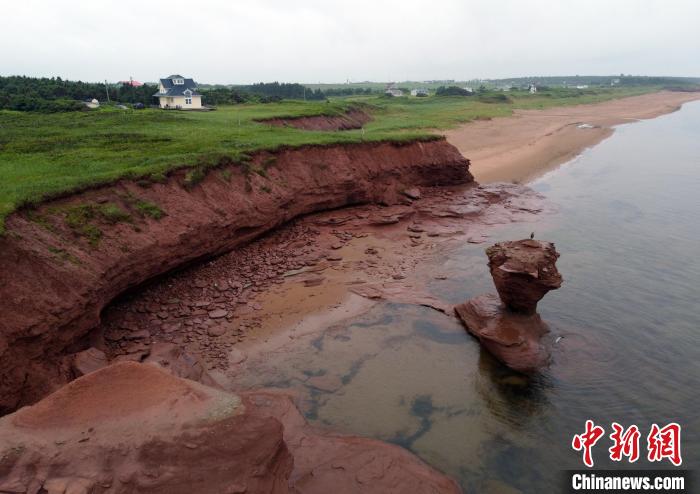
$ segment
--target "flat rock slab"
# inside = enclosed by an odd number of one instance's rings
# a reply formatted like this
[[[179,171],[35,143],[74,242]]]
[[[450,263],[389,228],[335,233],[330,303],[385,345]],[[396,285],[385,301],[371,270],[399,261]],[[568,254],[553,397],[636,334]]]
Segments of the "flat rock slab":
[[[222,335],[226,333],[226,329],[222,326],[215,326],[208,328],[207,332],[209,336],[216,337],[222,336]]]
[[[226,317],[228,315],[228,311],[224,309],[216,309],[209,312],[208,315],[211,319],[217,319]]]

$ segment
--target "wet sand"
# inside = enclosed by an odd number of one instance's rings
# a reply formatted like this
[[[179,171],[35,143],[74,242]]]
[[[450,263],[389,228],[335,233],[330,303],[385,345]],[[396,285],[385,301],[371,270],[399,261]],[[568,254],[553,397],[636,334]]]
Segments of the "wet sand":
[[[545,110],[516,110],[513,116],[469,123],[444,133],[449,142],[458,148],[461,153],[471,161],[470,170],[479,183],[488,183],[503,181],[525,183],[541,175],[578,155],[585,149],[598,143],[612,134],[616,125],[655,117],[678,110],[683,104],[700,98],[700,93],[688,93],[661,91],[660,92],[614,100],[595,104],[553,108]]]
[[[492,225],[531,220],[548,209],[540,195],[523,186],[507,184],[480,187],[473,185],[423,189],[420,199],[389,207],[365,205],[306,216],[276,230],[262,239],[210,261],[160,279],[143,290],[128,295],[105,310],[102,324],[93,336],[96,345],[117,360],[143,360],[155,342],[170,342],[183,345],[190,354],[199,358],[215,379],[227,389],[235,389],[240,364],[252,356],[280,351],[290,342],[366,312],[378,301],[393,301],[429,307],[443,313],[451,313],[451,306],[429,295],[425,282],[434,279],[448,279],[449,273],[430,272],[430,261],[444,250],[465,243],[486,244]]]

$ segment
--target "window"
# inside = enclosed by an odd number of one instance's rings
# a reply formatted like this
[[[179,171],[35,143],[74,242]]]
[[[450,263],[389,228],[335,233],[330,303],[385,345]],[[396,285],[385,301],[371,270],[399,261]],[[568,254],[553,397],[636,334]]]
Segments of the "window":
[[[183,85],[184,83],[184,79],[174,79],[172,80],[174,85]]]
[[[192,99],[190,98],[186,98],[185,101],[185,103],[189,105],[190,104],[192,104]]]

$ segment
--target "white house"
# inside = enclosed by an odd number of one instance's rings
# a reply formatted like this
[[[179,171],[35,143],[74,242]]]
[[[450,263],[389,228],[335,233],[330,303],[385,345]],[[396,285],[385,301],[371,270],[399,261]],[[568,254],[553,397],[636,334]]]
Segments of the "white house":
[[[153,95],[159,99],[160,107],[166,109],[202,109],[201,94],[197,92],[197,86],[193,79],[184,77],[176,74],[160,79],[159,91]]]
[[[421,88],[411,89],[411,96],[418,97],[425,97],[429,96],[429,91],[426,89]]]

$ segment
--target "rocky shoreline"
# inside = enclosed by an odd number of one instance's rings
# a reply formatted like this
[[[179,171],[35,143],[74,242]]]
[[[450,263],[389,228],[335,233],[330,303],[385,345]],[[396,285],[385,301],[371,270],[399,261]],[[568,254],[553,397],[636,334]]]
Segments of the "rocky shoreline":
[[[427,294],[422,276],[415,273],[423,259],[435,255],[435,249],[465,242],[483,244],[488,237],[489,225],[534,217],[544,207],[538,195],[521,186],[501,184],[482,187],[423,188],[414,192],[415,199],[406,198],[403,204],[388,207],[368,205],[316,214],[296,220],[259,240],[208,262],[178,272],[124,297],[105,310],[101,324],[90,336],[90,340],[108,359],[142,361],[147,358],[154,344],[167,342],[181,345],[205,364],[208,371],[235,372],[251,346],[260,346],[271,336],[282,333],[297,320],[288,315],[283,321],[277,318],[277,312],[289,312],[286,307],[277,307],[271,294],[280,293],[280,299],[296,295],[300,315],[327,311],[341,303],[348,294],[360,295],[370,302],[385,300],[424,305],[448,314],[452,312],[450,305]],[[323,299],[324,292],[338,294],[337,299]],[[317,305],[316,298],[326,306]]]
[[[36,404],[0,419],[0,492],[93,493],[229,493],[321,494],[342,488],[341,492],[383,493],[387,492],[454,493],[462,492],[454,481],[436,471],[402,448],[371,439],[330,433],[310,427],[286,395],[273,392],[229,393],[169,374],[158,365],[121,362],[79,378]]]
[[[449,314],[450,305],[429,295],[420,266],[439,250],[464,243],[485,243],[491,226],[530,218],[546,209],[540,195],[520,185],[498,184],[482,187],[472,183],[467,161],[442,140],[399,145],[389,144],[280,151],[271,167],[269,154],[255,157],[252,165],[266,172],[249,174],[228,164],[189,187],[185,172],[170,176],[167,182],[144,186],[128,182],[89,191],[14,215],[9,222],[13,234],[3,239],[2,265],[11,282],[0,288],[6,316],[0,331],[2,410],[6,412],[59,390],[33,405],[0,419],[0,437],[9,448],[0,452],[0,489],[58,489],[86,492],[191,492],[192,487],[239,492],[327,492],[331,485],[364,492],[459,492],[459,486],[399,447],[368,439],[310,429],[288,395],[266,390],[241,390],[235,381],[251,354],[257,362],[271,347],[304,331],[323,330],[324,323],[308,324],[305,316],[346,309],[348,296],[367,301],[364,309],[381,300],[421,305]],[[162,208],[163,217],[141,217],[122,222],[94,221],[103,232],[97,246],[67,224],[71,210],[108,204],[133,213],[134,197]],[[212,397],[237,404],[219,419],[201,422],[201,412],[212,417]],[[201,475],[197,484],[181,476],[194,469],[201,473],[233,468],[234,476]],[[117,436],[126,438],[116,466],[112,448]],[[154,465],[146,461],[155,449],[166,451]],[[217,448],[234,448],[222,457],[213,453]],[[162,407],[177,407],[174,420]]]
[[[248,242],[300,215],[356,204],[378,203],[395,204],[407,196],[401,192],[416,186],[452,185],[471,182],[467,160],[442,139],[423,142],[375,143],[282,149],[275,153],[260,153],[244,164],[224,162],[204,176],[183,169],[160,181],[146,184],[127,180],[43,204],[37,208],[12,215],[7,222],[8,234],[0,239],[0,270],[5,280],[0,286],[3,318],[0,322],[0,414],[33,402],[70,380],[72,355],[90,344],[84,337],[99,323],[101,310],[119,294],[178,267],[229,251]]]

